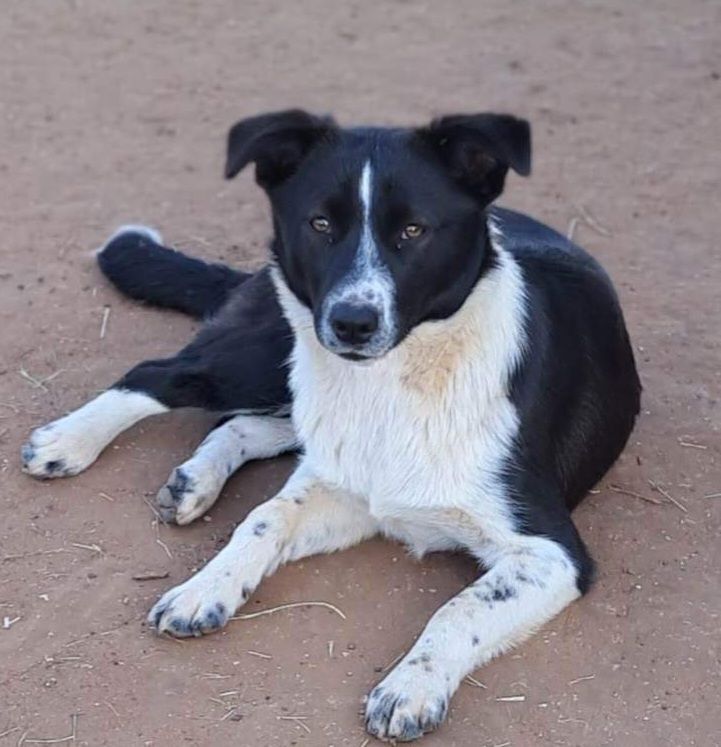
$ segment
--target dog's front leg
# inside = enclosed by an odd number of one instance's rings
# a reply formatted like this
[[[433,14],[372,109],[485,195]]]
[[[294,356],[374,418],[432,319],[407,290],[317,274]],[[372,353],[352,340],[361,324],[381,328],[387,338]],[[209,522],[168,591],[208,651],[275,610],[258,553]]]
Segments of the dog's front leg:
[[[385,740],[410,741],[437,727],[445,718],[450,698],[464,677],[476,668],[526,638],[580,595],[576,584],[577,570],[565,550],[555,542],[541,537],[527,537],[519,547],[503,553],[488,572],[437,611],[415,644],[393,671],[370,694],[366,709],[366,727],[372,735]]]
[[[301,464],[278,495],[254,509],[236,529],[228,545],[197,574],[181,585],[167,592],[150,611],[148,621],[159,631],[181,637],[202,635],[222,627],[228,619],[247,599],[263,578],[285,562],[314,554],[331,552],[354,545],[378,531],[377,523],[369,514],[367,504],[357,497],[319,480],[309,469]]]
[[[195,451],[191,458],[175,469],[156,497],[155,505],[163,521],[187,524],[204,514],[215,502],[229,476],[249,460],[273,457],[298,445],[291,418],[265,416],[237,415],[216,426]]]

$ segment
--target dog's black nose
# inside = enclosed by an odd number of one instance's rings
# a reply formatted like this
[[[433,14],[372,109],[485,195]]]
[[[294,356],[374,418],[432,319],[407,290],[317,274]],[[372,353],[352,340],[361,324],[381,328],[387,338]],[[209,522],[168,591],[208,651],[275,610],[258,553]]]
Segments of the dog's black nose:
[[[366,305],[358,305],[340,302],[331,309],[329,321],[334,333],[340,342],[353,345],[360,345],[369,341],[378,328],[379,322],[379,316],[377,311],[374,307]]]

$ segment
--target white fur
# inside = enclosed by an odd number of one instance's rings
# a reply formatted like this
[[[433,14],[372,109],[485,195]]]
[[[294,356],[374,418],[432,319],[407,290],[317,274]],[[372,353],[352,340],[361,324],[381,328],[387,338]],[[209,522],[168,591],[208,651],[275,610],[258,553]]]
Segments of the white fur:
[[[293,421],[305,453],[297,470],[277,497],[256,509],[238,529],[229,545],[196,576],[163,597],[150,615],[159,628],[180,635],[197,634],[217,626],[212,611],[218,602],[231,613],[264,576],[287,560],[348,546],[377,531],[402,541],[418,556],[430,550],[466,548],[491,570],[436,612],[410,653],[370,695],[365,716],[368,731],[383,739],[411,739],[436,726],[444,716],[449,698],[465,674],[522,640],[578,596],[575,569],[565,550],[551,539],[519,533],[501,474],[518,429],[518,416],[508,394],[510,376],[523,351],[524,285],[520,269],[493,233],[498,263],[478,284],[459,311],[447,320],[422,323],[384,357],[363,367],[344,361],[321,346],[314,333],[312,314],[292,294],[277,271],[274,277],[280,301],[297,337],[292,359]],[[262,537],[253,529],[262,523]]]
[[[110,389],[66,416],[33,431],[29,441],[23,448],[23,470],[36,477],[45,478],[74,475],[84,470],[94,462],[104,448],[122,432],[147,416],[166,412],[168,408],[148,395],[142,393],[119,389]]]
[[[299,438],[305,447],[307,464],[329,482],[368,498],[370,511],[382,521],[385,533],[402,538],[418,555],[430,550],[463,545],[482,558],[493,545],[502,545],[517,536],[497,476],[517,428],[517,414],[507,395],[507,381],[522,350],[523,285],[518,267],[508,255],[500,253],[499,267],[482,280],[453,318],[420,324],[403,343],[379,360],[365,366],[352,365],[324,349],[314,336],[309,311],[288,291],[279,275],[275,275],[281,302],[297,336],[291,379],[294,396],[293,416]]]
[[[336,339],[328,320],[332,308],[338,303],[371,306],[378,312],[379,318],[378,330],[362,352],[371,357],[382,355],[394,342],[397,329],[394,282],[388,268],[381,259],[372,231],[373,172],[370,160],[364,164],[358,186],[360,200],[363,210],[363,217],[359,245],[350,271],[327,296],[323,305],[320,333],[324,346],[336,352],[347,352]]]
[[[108,238],[103,245],[97,248],[93,253],[98,254],[102,252],[113,240],[126,233],[138,233],[145,236],[154,242],[161,245],[163,244],[163,237],[159,231],[150,227],[140,224],[124,224],[117,228]]]
[[[287,418],[238,415],[212,430],[189,459],[172,472],[166,484],[157,495],[156,504],[163,514],[165,520],[172,520],[181,525],[188,524],[205,513],[216,501],[227,479],[247,461],[274,457],[295,447],[297,442],[292,422]]]

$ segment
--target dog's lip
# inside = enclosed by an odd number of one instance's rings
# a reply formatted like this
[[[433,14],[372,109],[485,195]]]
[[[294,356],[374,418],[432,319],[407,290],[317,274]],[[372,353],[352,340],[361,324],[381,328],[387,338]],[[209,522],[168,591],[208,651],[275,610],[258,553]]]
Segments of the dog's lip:
[[[371,356],[363,355],[359,353],[347,352],[337,354],[342,358],[354,362],[361,362],[365,361],[368,362],[374,360],[376,356]]]
[[[360,364],[366,363],[369,364],[382,358],[392,349],[393,345],[387,347],[383,346],[379,349],[373,345],[365,346],[360,345],[357,347],[350,345],[344,345],[340,343],[332,338],[328,339],[320,332],[316,331],[316,337],[321,346],[334,355],[349,362]]]

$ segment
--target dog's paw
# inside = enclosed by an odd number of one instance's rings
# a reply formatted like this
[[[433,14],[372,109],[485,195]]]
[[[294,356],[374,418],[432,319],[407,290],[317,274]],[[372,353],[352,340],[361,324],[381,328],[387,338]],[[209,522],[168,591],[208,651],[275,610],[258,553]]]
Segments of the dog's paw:
[[[446,717],[451,692],[445,677],[437,671],[430,660],[410,658],[401,663],[377,686],[371,691],[366,705],[365,724],[368,733],[379,739],[389,741],[412,741],[437,728]]]
[[[163,521],[176,523],[180,525],[188,524],[201,516],[216,502],[225,481],[223,477],[206,470],[199,471],[194,469],[190,463],[174,469],[165,485],[159,491],[155,499],[155,505]]]
[[[88,429],[80,429],[66,417],[39,428],[33,431],[28,442],[24,444],[21,450],[22,468],[24,472],[39,479],[45,479],[75,475],[83,471],[95,461],[104,445],[94,442]]]
[[[222,581],[230,581],[230,574],[219,579],[215,574],[201,571],[186,582],[166,592],[153,607],[148,615],[148,623],[159,633],[167,633],[175,637],[199,636],[217,631],[224,626],[237,608],[238,604],[230,584]]]

